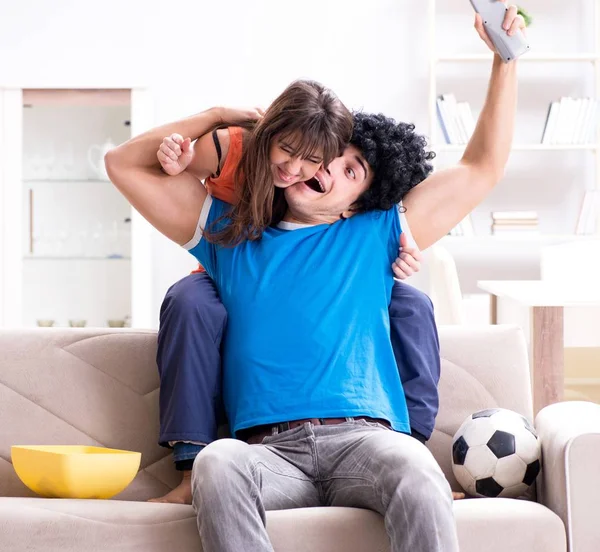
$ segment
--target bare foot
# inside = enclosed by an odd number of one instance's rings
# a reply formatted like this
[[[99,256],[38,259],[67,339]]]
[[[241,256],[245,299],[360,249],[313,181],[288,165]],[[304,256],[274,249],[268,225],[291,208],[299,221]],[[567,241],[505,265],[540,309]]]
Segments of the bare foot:
[[[162,497],[158,498],[150,499],[149,502],[162,503],[190,504],[192,503],[191,482],[191,471],[183,471],[183,477],[181,483],[174,489]]]
[[[453,499],[456,500],[464,499],[465,497],[465,493],[459,492],[452,492]]]

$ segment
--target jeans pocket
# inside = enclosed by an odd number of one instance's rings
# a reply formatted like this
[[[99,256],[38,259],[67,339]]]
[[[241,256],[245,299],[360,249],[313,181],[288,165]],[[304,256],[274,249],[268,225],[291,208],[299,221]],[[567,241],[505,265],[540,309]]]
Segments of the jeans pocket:
[[[260,444],[266,445],[269,444],[275,444],[289,440],[297,438],[299,434],[304,431],[304,425],[302,425],[297,427],[281,432],[274,434],[265,436]]]

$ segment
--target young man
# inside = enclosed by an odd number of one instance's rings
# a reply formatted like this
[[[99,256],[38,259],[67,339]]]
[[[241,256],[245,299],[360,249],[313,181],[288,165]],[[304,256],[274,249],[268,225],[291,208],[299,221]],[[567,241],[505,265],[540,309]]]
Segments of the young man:
[[[405,193],[406,216],[417,244],[425,249],[460,221],[501,178],[509,154],[516,103],[516,63],[505,65],[495,55],[488,97],[474,134],[458,166],[433,174],[411,189],[428,170],[418,147],[420,140],[409,128],[379,116],[357,115],[352,145],[317,176],[324,192],[318,192],[301,182],[285,190],[289,210],[278,228],[268,228],[262,240],[228,248],[214,246],[206,235],[226,222],[227,207],[184,178],[161,176],[150,160],[165,133],[165,127],[128,142],[106,159],[112,179],[140,212],[168,237],[188,247],[213,277],[229,315],[224,359],[225,401],[235,439],[214,441],[195,460],[192,487],[204,551],[272,550],[265,528],[265,510],[322,505],[343,505],[370,508],[383,514],[393,551],[456,551],[458,547],[449,486],[430,452],[411,436],[407,410],[390,342],[387,310],[392,286],[389,264],[395,257],[401,230],[397,208],[380,210],[391,196],[397,202]],[[506,15],[512,29],[525,26],[512,6]],[[170,212],[169,201],[176,194],[181,198],[178,213]],[[412,152],[400,168],[397,156]],[[172,131],[193,135],[182,126]],[[478,18],[478,32],[488,41]]]
[[[195,457],[208,444],[216,439],[220,411],[222,370],[221,350],[226,331],[227,314],[214,283],[209,275],[200,269],[179,281],[169,289],[161,307],[157,357],[160,380],[160,425],[159,444],[172,448],[175,468],[183,473],[181,484],[162,497],[151,500],[157,502],[191,503],[191,471]],[[425,443],[432,433],[439,403],[437,389],[440,373],[439,343],[432,302],[424,293],[405,283],[396,282],[393,287],[389,310],[391,341],[407,403],[412,436]],[[183,137],[175,135],[165,138],[157,156],[164,171],[174,176],[186,170],[201,179],[208,173],[205,184],[214,196],[230,204],[236,203],[235,175],[243,153],[244,130],[238,127],[214,131],[198,140],[194,148],[182,149]],[[409,244],[402,243],[402,259],[393,265],[394,274],[399,278],[408,276],[418,267],[420,252]],[[282,164],[286,171],[298,173],[301,159],[283,155],[286,162]],[[331,93],[327,92],[315,97],[315,111],[326,110]],[[401,214],[401,224],[406,234],[407,225]]]
[[[213,281],[206,272],[193,272],[170,287],[161,306],[157,356],[160,378],[160,427],[159,444],[173,448],[173,458],[176,469],[182,472],[182,481],[178,486],[153,502],[191,503],[191,472],[194,460],[206,445],[216,440],[221,411],[222,345],[226,333],[227,314]],[[439,341],[432,302],[426,294],[404,282],[395,282],[389,307],[390,335],[395,358],[406,399],[412,436],[425,443],[432,434],[439,405],[437,385],[440,377]],[[406,224],[401,224],[406,233]]]

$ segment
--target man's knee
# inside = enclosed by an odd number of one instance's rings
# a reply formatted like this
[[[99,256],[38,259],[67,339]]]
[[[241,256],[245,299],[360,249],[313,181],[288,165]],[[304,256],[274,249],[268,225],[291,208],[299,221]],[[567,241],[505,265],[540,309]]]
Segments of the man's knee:
[[[192,274],[176,282],[167,292],[161,310],[161,321],[167,316],[176,316],[179,320],[200,319],[209,319],[214,324],[225,324],[227,317],[227,313],[219,297],[215,285],[207,274]]]
[[[397,486],[403,489],[418,493],[427,492],[434,486],[450,492],[448,483],[438,463],[426,446],[407,435],[396,435],[397,441],[396,446],[390,447],[381,455],[382,477],[392,487]]]
[[[412,286],[402,282],[395,282],[393,287],[390,308],[390,316],[395,316],[404,317],[414,314],[430,315],[433,318],[433,304],[428,295]]]
[[[426,460],[423,458],[414,464],[408,472],[404,473],[403,477],[396,479],[395,491],[397,498],[406,504],[411,503],[417,507],[422,507],[426,505],[431,508],[440,509],[444,510],[451,507],[452,501],[452,491],[449,483],[439,465],[432,456]]]
[[[205,488],[214,488],[221,492],[231,485],[232,480],[236,474],[242,473],[249,464],[249,448],[247,444],[235,439],[218,439],[207,446],[197,455],[193,465],[192,476],[192,487],[201,486]]]

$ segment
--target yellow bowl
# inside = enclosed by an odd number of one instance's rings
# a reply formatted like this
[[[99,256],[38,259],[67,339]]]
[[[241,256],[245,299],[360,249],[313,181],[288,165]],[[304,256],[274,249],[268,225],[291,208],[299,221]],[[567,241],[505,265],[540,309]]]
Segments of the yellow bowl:
[[[133,480],[138,472],[141,460],[141,453],[136,452],[89,446],[52,445],[50,446],[11,446],[11,454],[13,466],[18,476],[25,485],[40,496],[51,498],[90,498],[108,499],[124,490]]]

